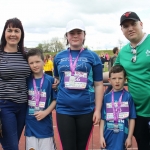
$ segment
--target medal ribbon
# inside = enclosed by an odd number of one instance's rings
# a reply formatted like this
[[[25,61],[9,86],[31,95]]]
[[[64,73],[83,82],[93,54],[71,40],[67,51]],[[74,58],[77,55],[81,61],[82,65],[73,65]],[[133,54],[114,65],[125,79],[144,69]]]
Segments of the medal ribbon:
[[[75,69],[77,62],[79,58],[79,56],[84,49],[85,48],[82,48],[79,53],[74,62],[73,64],[72,62],[72,58],[71,53],[69,48],[69,57],[70,65],[71,75],[74,75],[75,71]]]
[[[40,84],[40,89],[39,94],[37,88],[36,87],[36,83],[34,77],[33,80],[34,94],[35,95],[36,105],[38,108],[39,104],[39,103],[41,95],[41,90],[44,80],[44,74],[43,74]]]
[[[119,99],[117,107],[115,109],[114,98],[114,92],[112,89],[112,105],[113,111],[114,121],[117,125],[118,124],[118,120],[121,106],[122,98],[124,91],[125,90],[123,90],[121,95]]]

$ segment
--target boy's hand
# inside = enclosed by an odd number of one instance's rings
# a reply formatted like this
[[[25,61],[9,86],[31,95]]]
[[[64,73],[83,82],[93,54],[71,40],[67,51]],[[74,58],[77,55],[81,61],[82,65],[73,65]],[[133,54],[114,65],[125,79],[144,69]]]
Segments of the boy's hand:
[[[132,138],[127,137],[129,138],[126,139],[125,146],[126,148],[130,148],[132,145]]]
[[[40,112],[36,112],[34,115],[37,120],[38,121],[39,121],[46,117],[47,115],[48,114],[44,111],[38,111]]]
[[[99,124],[100,123],[101,115],[100,111],[96,110],[95,109],[93,116],[93,125]]]
[[[105,148],[106,147],[106,143],[104,137],[100,137],[100,146],[101,148]]]

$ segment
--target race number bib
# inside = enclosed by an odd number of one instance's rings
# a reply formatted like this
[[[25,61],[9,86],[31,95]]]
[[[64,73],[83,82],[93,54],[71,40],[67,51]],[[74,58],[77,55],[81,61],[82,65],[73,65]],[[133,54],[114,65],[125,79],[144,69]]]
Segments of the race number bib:
[[[30,91],[29,89],[28,102],[29,110],[29,114],[32,115],[36,112],[34,111],[38,111],[34,108],[38,108],[39,110],[43,110],[45,108],[46,98],[46,92],[41,92],[39,104],[39,106],[36,106],[36,102],[34,94],[34,91]]]
[[[70,71],[65,71],[64,74],[64,80],[65,88],[72,89],[85,89],[87,84],[87,73],[83,72],[75,71],[74,75],[72,76]]]
[[[128,117],[129,115],[129,107],[128,102],[121,102],[121,106],[119,112],[119,119],[124,119]],[[112,103],[106,103],[106,118],[107,122],[109,120],[114,120],[113,112]],[[119,104],[115,102],[115,104],[114,102],[115,107],[119,107],[117,105]]]

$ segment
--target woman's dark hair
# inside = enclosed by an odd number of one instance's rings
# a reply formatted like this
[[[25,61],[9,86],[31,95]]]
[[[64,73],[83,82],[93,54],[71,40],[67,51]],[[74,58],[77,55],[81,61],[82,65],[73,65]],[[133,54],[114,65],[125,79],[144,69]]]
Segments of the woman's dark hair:
[[[24,53],[24,30],[22,24],[20,20],[16,18],[12,18],[12,19],[7,20],[4,27],[1,38],[1,49],[0,47],[1,51],[4,51],[4,47],[5,47],[7,42],[6,41],[5,36],[5,32],[8,27],[17,28],[19,28],[21,31],[21,38],[18,44],[18,50],[22,52],[23,55]]]
[[[126,77],[126,73],[124,68],[122,68],[124,67],[120,65],[116,65],[112,67],[109,72],[109,79],[111,77],[111,73],[119,73],[123,71],[124,77]]]

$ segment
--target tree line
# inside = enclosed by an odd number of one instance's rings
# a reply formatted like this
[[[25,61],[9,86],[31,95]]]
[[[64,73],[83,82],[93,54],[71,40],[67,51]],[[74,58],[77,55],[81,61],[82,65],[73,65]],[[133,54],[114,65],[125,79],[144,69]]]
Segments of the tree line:
[[[42,50],[42,51],[46,53],[46,52],[50,52],[55,53],[59,52],[65,49],[65,42],[60,40],[59,38],[55,37],[53,38],[49,41],[44,41],[43,43],[39,43],[37,47],[38,48]]]

